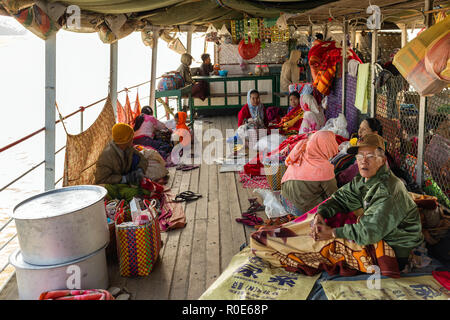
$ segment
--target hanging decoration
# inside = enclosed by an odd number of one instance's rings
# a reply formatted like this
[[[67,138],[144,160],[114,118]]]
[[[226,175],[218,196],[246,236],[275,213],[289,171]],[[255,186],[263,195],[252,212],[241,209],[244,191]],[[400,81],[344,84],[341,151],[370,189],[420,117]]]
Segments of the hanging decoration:
[[[243,23],[243,39],[245,44],[248,44],[249,35],[248,20],[247,18],[244,18]]]
[[[258,25],[258,19],[256,18],[251,18],[250,21],[250,33],[251,43],[253,44],[255,41],[256,38],[257,40],[259,36]]]
[[[233,43],[238,43],[237,33],[237,29],[236,20],[231,20],[230,24],[231,26],[231,31],[232,39]]]
[[[238,51],[241,57],[246,60],[249,60],[255,57],[259,52],[261,47],[261,43],[259,39],[255,39],[255,43],[245,43],[245,39],[241,40],[238,47]]]
[[[224,43],[228,44],[232,43],[232,35],[228,30],[225,24],[223,24],[221,29],[218,31],[218,35],[222,44]]]

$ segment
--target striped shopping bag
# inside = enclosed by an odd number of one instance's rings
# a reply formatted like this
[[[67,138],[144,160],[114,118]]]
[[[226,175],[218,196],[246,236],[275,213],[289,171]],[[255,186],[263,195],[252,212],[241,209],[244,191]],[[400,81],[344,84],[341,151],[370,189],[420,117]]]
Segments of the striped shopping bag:
[[[161,236],[159,227],[159,223],[149,206],[148,200],[143,200],[151,216],[150,222],[144,225],[136,225],[132,222],[123,222],[116,225],[116,237],[120,271],[120,275],[125,277],[146,276],[150,274],[157,260],[161,246]]]

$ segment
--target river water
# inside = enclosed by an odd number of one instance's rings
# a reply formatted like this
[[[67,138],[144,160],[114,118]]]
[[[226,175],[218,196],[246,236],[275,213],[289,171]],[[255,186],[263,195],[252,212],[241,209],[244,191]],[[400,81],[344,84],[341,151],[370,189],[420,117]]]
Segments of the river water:
[[[2,122],[0,129],[0,148],[5,146],[45,126],[44,110],[45,96],[45,42],[27,30],[24,36],[0,36],[0,118]],[[57,35],[56,64],[56,101],[63,116],[107,96],[109,77],[109,45],[102,43],[96,33],[88,34],[81,34],[60,30]],[[140,33],[136,32],[119,41],[118,90],[150,80],[151,71],[151,49],[142,43]],[[1,153],[0,154],[0,189],[11,181],[44,159],[44,133],[42,132],[32,138]],[[0,193],[0,230],[10,218],[13,208],[20,202],[34,195],[44,191],[44,165],[41,166]],[[158,47],[158,56],[157,77],[168,71],[175,70],[180,63],[180,55],[168,49],[165,42],[161,41]],[[129,97],[133,108],[138,91],[141,105],[148,105],[150,85],[146,84],[129,92]],[[0,271],[4,268],[11,253],[19,247],[16,237],[0,250]],[[84,111],[84,131],[95,121],[103,106],[102,102]],[[69,134],[80,133],[80,113],[64,121]],[[16,232],[13,221],[0,232],[0,248],[2,248]],[[198,60],[203,50],[203,39],[200,34],[193,33],[193,56]],[[56,151],[65,145],[65,131],[59,123],[56,128]],[[63,176],[64,150],[56,155],[56,181]],[[0,275],[0,288],[10,276],[14,269],[10,264]],[[20,24],[11,18],[0,16],[1,22],[23,30]],[[120,93],[118,98],[121,103],[125,104],[125,93]],[[199,61],[195,61],[192,66],[198,65]],[[185,37],[179,37],[186,44]],[[61,187],[63,183],[59,182],[56,186]],[[213,51],[210,45],[208,52]]]

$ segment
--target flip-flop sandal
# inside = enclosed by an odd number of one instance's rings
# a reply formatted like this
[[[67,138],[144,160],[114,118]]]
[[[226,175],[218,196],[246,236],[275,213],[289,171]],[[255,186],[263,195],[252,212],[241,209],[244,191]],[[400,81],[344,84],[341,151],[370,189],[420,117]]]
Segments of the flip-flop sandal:
[[[194,195],[178,194],[172,202],[185,202],[197,200],[201,197],[197,195]]]
[[[181,192],[179,195],[190,197],[194,196],[198,197],[202,197],[202,195],[188,190],[188,191]]]
[[[176,170],[181,170],[187,166],[188,165],[182,164],[180,164],[176,166]]]
[[[188,171],[199,168],[201,166],[197,165],[193,165],[195,166],[185,166],[185,167],[180,170],[182,171]]]
[[[245,219],[241,218],[236,218],[236,221],[244,224],[250,226],[255,226],[255,223],[252,221],[248,219],[244,218]]]
[[[264,220],[261,218],[255,215],[249,214],[242,214],[243,217],[255,223],[256,224],[260,224],[264,223]]]

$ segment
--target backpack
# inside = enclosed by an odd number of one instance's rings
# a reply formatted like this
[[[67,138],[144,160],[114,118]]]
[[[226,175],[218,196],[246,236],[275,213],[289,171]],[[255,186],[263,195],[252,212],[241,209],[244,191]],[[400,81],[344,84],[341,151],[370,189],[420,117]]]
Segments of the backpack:
[[[161,79],[159,80],[158,85],[158,91],[174,90],[177,89],[184,87],[185,82],[183,78],[180,73],[176,72],[169,72],[171,73],[167,73],[163,74]]]

